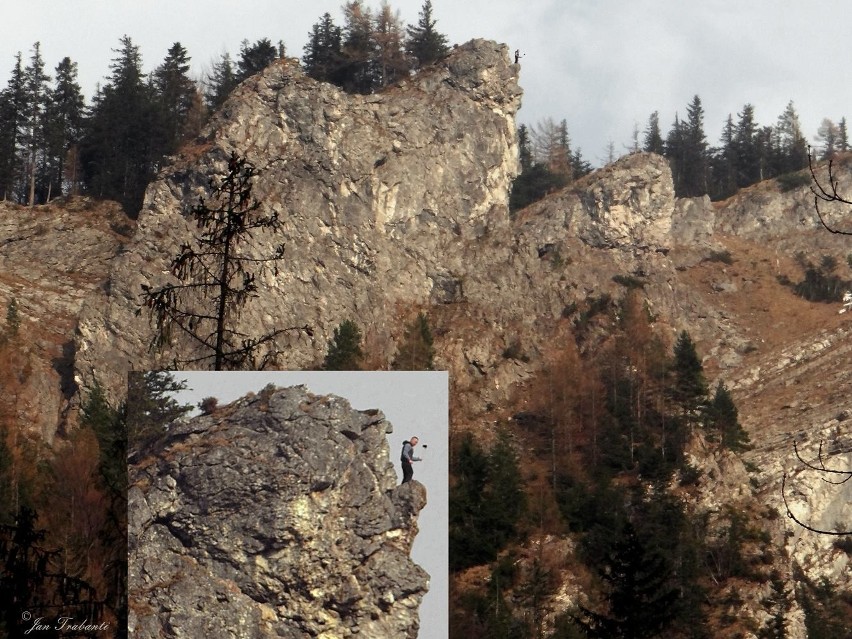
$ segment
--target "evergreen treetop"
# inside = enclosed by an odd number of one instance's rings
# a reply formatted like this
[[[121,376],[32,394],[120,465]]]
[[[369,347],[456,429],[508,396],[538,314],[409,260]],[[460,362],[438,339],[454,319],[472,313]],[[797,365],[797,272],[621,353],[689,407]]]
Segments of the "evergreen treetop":
[[[407,28],[407,35],[406,50],[416,61],[416,67],[422,67],[427,66],[445,57],[448,53],[447,38],[434,28],[438,20],[432,19],[432,5],[431,0],[426,0],[421,8],[417,24]]]
[[[328,342],[328,351],[323,364],[323,369],[340,371],[347,370],[360,370],[363,353],[361,347],[361,331],[353,320],[346,319],[333,331],[333,339]]]

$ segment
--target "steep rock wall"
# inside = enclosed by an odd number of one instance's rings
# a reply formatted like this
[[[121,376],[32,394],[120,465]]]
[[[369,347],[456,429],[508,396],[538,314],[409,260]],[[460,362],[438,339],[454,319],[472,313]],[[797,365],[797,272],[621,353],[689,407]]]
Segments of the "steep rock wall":
[[[21,324],[15,342],[26,354],[26,370],[15,372],[23,380],[22,393],[12,401],[19,420],[31,434],[51,444],[58,429],[64,429],[70,401],[78,390],[73,373],[75,348],[74,335],[85,300],[106,299],[112,260],[133,231],[133,226],[116,203],[100,203],[88,198],[71,198],[56,201],[48,206],[26,207],[0,201],[0,310],[2,317],[0,328],[4,328],[5,313],[11,299],[15,299]]]
[[[280,364],[291,368],[316,364],[334,327],[347,317],[358,316],[361,324],[383,328],[396,300],[411,305],[447,300],[459,294],[460,273],[466,269],[463,240],[481,235],[488,227],[508,224],[506,194],[517,169],[514,115],[520,100],[516,66],[509,64],[507,47],[476,40],[455,50],[443,64],[381,94],[370,96],[349,95],[328,84],[317,83],[284,61],[242,84],[212,121],[200,156],[179,161],[148,189],[133,244],[114,264],[113,294],[106,306],[93,305],[80,323],[80,368],[85,372],[87,362],[101,361],[113,372],[167,362],[187,348],[179,342],[157,356],[146,353],[152,330],[145,315],[136,319],[142,284],[162,285],[169,260],[191,233],[183,214],[197,200],[209,178],[224,173],[224,163],[232,150],[246,155],[260,170],[253,192],[265,213],[277,212],[286,225],[280,236],[265,238],[266,248],[283,242],[288,250],[279,275],[262,280],[263,293],[240,318],[248,334],[305,322],[314,329],[315,340],[295,340]]]
[[[416,638],[419,625],[418,609],[430,577],[408,557],[417,529],[417,515],[427,501],[424,487],[416,481],[397,487],[385,434],[393,429],[379,410],[355,411],[344,398],[312,395],[305,387],[275,388],[270,386],[207,415],[172,425],[156,454],[131,465],[129,500],[129,573],[130,633],[135,637],[263,637],[343,639],[350,636]]]

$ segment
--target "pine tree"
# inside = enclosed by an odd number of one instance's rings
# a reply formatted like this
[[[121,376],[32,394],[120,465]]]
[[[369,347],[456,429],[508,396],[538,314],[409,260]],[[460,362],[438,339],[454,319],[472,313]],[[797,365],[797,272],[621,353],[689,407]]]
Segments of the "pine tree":
[[[344,320],[333,332],[333,339],[328,342],[328,351],[323,364],[323,369],[340,371],[347,370],[360,370],[363,353],[361,347],[361,331],[353,320]]]
[[[82,175],[79,166],[79,143],[83,134],[85,107],[84,99],[77,78],[77,64],[65,56],[55,68],[55,79],[49,102],[47,136],[48,195],[76,194],[79,190]]]
[[[153,83],[164,135],[162,154],[167,155],[173,153],[181,143],[195,135],[199,131],[190,129],[189,124],[198,120],[190,117],[195,107],[198,90],[194,81],[189,77],[190,59],[186,50],[179,42],[175,42],[170,48],[164,61],[153,73]]]
[[[706,405],[708,390],[701,361],[697,353],[695,345],[687,331],[683,330],[680,334],[674,348],[674,361],[672,365],[674,378],[671,390],[673,398],[682,408],[686,415],[691,415]]]
[[[318,23],[314,24],[310,33],[308,43],[304,46],[303,64],[308,75],[317,80],[340,85],[342,78],[343,57],[342,46],[342,29],[335,25],[330,14],[326,12]]]
[[[50,77],[45,72],[40,50],[40,43],[36,42],[33,46],[30,62],[24,70],[25,104],[21,126],[21,143],[24,153],[24,172],[27,192],[26,203],[32,207],[36,202],[36,188],[44,183],[47,139],[46,131],[49,94],[48,84]],[[39,193],[39,201],[44,201],[43,193]]]
[[[603,585],[608,609],[604,612],[597,612],[582,606],[576,620],[588,637],[595,639],[644,639],[662,635],[662,631],[670,625],[674,616],[673,605],[679,594],[669,584],[673,572],[661,556],[650,550],[641,542],[632,524],[627,521],[607,557],[596,568]]]
[[[433,338],[426,316],[421,312],[411,325],[406,328],[404,337],[392,365],[393,370],[426,371],[433,369],[433,359],[434,355]]]
[[[432,5],[431,0],[425,0],[420,12],[417,25],[407,27],[406,51],[415,59],[417,68],[425,67],[445,57],[449,51],[446,37],[434,29],[437,21],[432,18]]]
[[[281,244],[264,257],[256,257],[261,252],[254,236],[256,231],[277,231],[281,224],[277,213],[259,214],[260,202],[252,197],[253,178],[258,174],[254,164],[233,152],[228,162],[226,175],[218,181],[210,180],[210,199],[200,199],[190,212],[199,230],[192,244],[186,242],[170,265],[175,282],[157,288],[143,284],[143,306],[147,307],[156,328],[152,347],[162,347],[171,341],[174,332],[189,339],[192,356],[174,363],[193,364],[212,361],[214,370],[236,370],[246,367],[261,367],[277,354],[274,341],[283,334],[292,331],[311,331],[306,327],[280,328],[258,337],[240,332],[235,325],[241,309],[257,293],[256,274],[268,266],[277,274],[277,262],[282,259],[284,248]],[[258,361],[260,350],[266,348],[266,355]]]
[[[180,405],[170,394],[186,389],[186,382],[177,380],[172,373],[165,371],[152,371],[144,372],[131,371],[128,375],[128,389],[126,402],[128,451],[131,457],[140,452],[153,440],[165,433],[166,426],[192,410],[192,405]]]
[[[646,152],[664,155],[664,143],[661,134],[659,122],[659,113],[656,111],[650,115],[648,125],[644,132],[643,145],[642,149]]]
[[[243,40],[240,49],[240,56],[237,65],[236,79],[238,83],[262,71],[279,57],[283,57],[284,52],[274,46],[268,38],[258,39],[254,44],[250,44],[248,40]]]
[[[208,76],[205,82],[205,102],[207,106],[211,111],[216,109],[221,106],[233,90],[238,84],[236,72],[229,53],[224,52],[219,61],[214,63],[211,74]]]

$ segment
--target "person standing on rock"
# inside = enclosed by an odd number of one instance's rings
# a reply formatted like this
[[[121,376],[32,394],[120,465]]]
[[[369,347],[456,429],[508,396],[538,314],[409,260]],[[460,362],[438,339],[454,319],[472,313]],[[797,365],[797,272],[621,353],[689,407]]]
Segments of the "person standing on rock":
[[[419,440],[416,436],[406,441],[403,442],[401,457],[401,461],[403,473],[402,483],[409,482],[413,476],[413,468],[412,463],[416,461],[422,461],[421,458],[414,456],[413,451]]]

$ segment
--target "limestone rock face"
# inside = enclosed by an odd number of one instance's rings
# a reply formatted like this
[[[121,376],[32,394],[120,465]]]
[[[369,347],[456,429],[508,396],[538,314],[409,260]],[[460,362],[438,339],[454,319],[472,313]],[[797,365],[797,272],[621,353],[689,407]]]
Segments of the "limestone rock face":
[[[180,341],[156,355],[147,354],[152,330],[146,314],[136,318],[143,283],[158,287],[166,281],[169,261],[192,233],[184,216],[189,206],[197,202],[210,178],[223,175],[231,151],[245,155],[260,171],[252,192],[265,213],[277,212],[285,227],[279,235],[259,238],[261,255],[283,242],[288,252],[276,278],[270,275],[259,282],[264,293],[244,311],[240,326],[249,334],[264,333],[281,326],[309,324],[314,330],[315,342],[303,337],[288,345],[282,367],[303,367],[315,364],[333,330],[342,320],[358,314],[362,325],[383,326],[396,299],[416,304],[458,301],[463,296],[464,242],[508,222],[507,193],[518,167],[514,115],[521,101],[516,66],[509,64],[507,47],[490,42],[477,41],[458,47],[446,61],[398,86],[372,96],[350,95],[304,76],[299,67],[280,61],[238,88],[209,125],[200,156],[180,159],[148,188],[134,241],[114,264],[113,292],[106,305],[92,305],[81,321],[79,343],[80,367],[85,376],[88,362],[100,362],[112,371],[151,367],[189,355]]]
[[[30,431],[41,440],[52,443],[58,427],[63,429],[69,400],[77,390],[72,371],[74,360],[74,334],[85,299],[106,297],[111,261],[132,232],[132,225],[116,203],[100,203],[85,197],[54,201],[50,206],[26,207],[0,201],[0,308],[4,319],[9,300],[16,299],[20,320],[19,341],[30,356],[24,394],[17,403],[20,422],[30,425]]]
[[[397,487],[385,436],[392,428],[380,411],[355,412],[346,400],[335,396],[314,396],[305,387],[270,388],[172,428],[156,454],[130,466],[129,539],[130,634],[139,639],[161,637],[286,637],[291,638],[416,637],[419,626],[418,609],[430,577],[408,557],[417,529],[417,515],[427,501],[424,487],[416,481]]]

